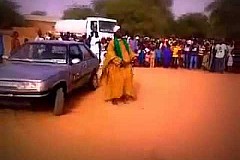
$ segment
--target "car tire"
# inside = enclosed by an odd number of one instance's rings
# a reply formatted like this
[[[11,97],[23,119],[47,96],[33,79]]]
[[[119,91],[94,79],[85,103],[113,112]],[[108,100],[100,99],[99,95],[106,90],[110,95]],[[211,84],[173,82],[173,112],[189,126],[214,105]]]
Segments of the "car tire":
[[[60,89],[57,89],[55,93],[54,106],[53,114],[56,116],[59,116],[63,114],[64,112],[64,101],[65,101],[63,88],[58,88]]]
[[[90,79],[89,84],[89,88],[94,91],[98,88],[99,84],[99,81],[98,76],[96,72],[93,72],[93,73]]]

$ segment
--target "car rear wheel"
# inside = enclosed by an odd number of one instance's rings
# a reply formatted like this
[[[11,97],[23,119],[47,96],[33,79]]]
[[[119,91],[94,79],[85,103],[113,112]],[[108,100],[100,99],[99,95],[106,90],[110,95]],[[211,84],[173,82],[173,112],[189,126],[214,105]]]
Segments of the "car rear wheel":
[[[59,90],[58,88],[55,95],[54,104],[54,108],[53,113],[55,116],[59,116],[63,114],[64,112],[64,100],[65,102],[64,97],[64,93],[63,88],[59,88]]]
[[[96,72],[94,72],[91,77],[89,82],[89,86],[91,90],[96,90],[98,88],[99,84],[98,76]]]

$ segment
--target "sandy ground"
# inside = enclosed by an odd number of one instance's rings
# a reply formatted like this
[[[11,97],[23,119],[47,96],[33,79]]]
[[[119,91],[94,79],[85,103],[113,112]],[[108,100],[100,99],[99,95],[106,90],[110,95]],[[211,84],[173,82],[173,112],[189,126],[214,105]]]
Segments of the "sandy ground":
[[[135,69],[135,86],[138,96],[138,100],[127,105],[121,104],[117,107],[103,101],[103,89],[99,88],[96,92],[79,91],[73,94],[68,103],[68,113],[60,117],[53,117],[50,109],[34,111],[30,109],[11,109],[11,107],[1,107],[0,112],[0,159],[3,160],[240,160],[240,75],[232,74],[213,74],[201,71],[176,70],[170,69]]]

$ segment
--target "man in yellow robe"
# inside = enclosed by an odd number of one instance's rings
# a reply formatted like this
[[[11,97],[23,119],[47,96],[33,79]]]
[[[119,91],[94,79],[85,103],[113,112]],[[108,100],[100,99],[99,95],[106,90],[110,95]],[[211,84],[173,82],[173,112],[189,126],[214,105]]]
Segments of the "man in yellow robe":
[[[115,26],[114,31],[115,29],[115,34],[114,39],[110,41],[105,58],[102,70],[102,81],[105,88],[106,100],[107,101],[112,101],[113,105],[117,105],[119,100],[123,100],[124,104],[125,103],[130,99],[135,99],[135,96],[133,88],[133,77],[132,66],[131,61],[135,58],[135,54],[131,50],[125,39],[122,38],[123,35],[121,31],[119,26]]]

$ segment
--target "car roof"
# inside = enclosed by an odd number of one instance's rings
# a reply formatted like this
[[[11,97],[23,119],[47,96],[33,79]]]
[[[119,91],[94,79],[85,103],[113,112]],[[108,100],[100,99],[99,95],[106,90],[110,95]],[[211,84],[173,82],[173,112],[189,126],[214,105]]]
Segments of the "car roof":
[[[40,44],[38,43],[45,44],[62,44],[66,45],[75,44],[79,44],[84,45],[84,43],[82,42],[70,41],[66,41],[52,40],[41,40],[37,41],[33,41],[28,43],[35,44]]]

